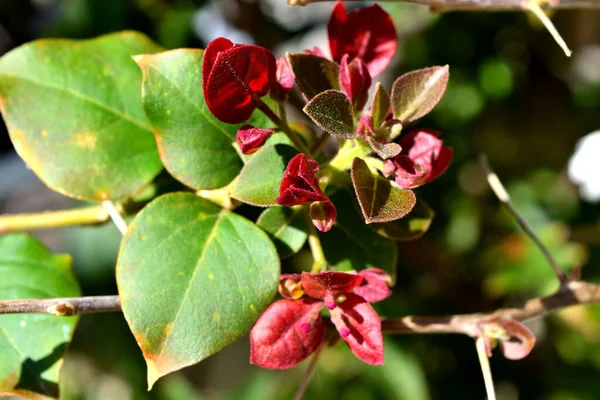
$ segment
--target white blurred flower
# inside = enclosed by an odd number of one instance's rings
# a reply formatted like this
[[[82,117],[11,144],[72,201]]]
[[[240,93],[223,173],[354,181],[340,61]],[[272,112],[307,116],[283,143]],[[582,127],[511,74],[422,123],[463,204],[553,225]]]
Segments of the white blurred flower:
[[[574,154],[570,157],[568,168],[568,176],[572,182],[579,185],[579,192],[581,197],[585,200],[591,202],[596,202],[600,201],[600,129],[585,136],[578,141]]]
[[[218,4],[213,1],[198,10],[193,17],[193,29],[197,36],[205,42],[208,43],[218,37],[224,37],[237,44],[254,44],[254,40],[251,35],[244,31],[238,29],[233,25],[224,17],[223,12],[226,11],[234,13],[237,12],[235,3],[231,2],[225,2]]]

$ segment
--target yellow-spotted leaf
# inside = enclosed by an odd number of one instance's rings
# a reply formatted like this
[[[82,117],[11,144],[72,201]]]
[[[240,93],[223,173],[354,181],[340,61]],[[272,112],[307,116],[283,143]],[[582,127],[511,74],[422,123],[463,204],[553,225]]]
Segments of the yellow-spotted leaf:
[[[43,39],[26,44],[4,55],[0,60],[0,107],[16,151],[41,179],[51,188],[68,196],[91,201],[125,198],[133,194],[155,177],[162,167],[152,130],[142,109],[141,98],[141,72],[131,57],[136,54],[157,52],[161,49],[145,36],[134,32],[123,32],[88,40]]]
[[[124,315],[147,361],[149,388],[161,376],[196,363],[217,352],[247,332],[275,295],[281,265],[275,247],[264,231],[251,222],[206,200],[189,193],[173,193],[157,198],[142,210],[131,223],[122,243],[117,264],[117,279]]]

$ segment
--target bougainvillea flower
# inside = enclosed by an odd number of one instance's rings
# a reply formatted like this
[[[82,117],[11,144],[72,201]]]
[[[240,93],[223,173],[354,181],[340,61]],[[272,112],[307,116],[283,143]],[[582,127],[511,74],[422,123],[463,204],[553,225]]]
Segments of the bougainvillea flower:
[[[262,47],[251,45],[237,45],[224,38],[217,38],[208,45],[204,53],[202,76],[202,81],[205,100],[210,112],[220,121],[233,124],[241,123],[249,119],[256,106],[254,99],[259,98],[268,93],[271,85],[276,79],[276,59],[270,51]]]
[[[300,275],[282,275],[280,291],[284,293],[286,298],[273,303],[260,317],[250,332],[251,362],[264,368],[279,369],[291,368],[305,359],[313,353],[322,345],[325,338],[325,323],[320,312],[325,305],[330,311],[331,321],[340,335],[356,356],[366,363],[373,365],[382,365],[384,360],[383,341],[380,318],[367,300],[355,292],[363,283],[365,278],[360,274],[367,271],[356,274],[330,271],[313,274],[304,272]],[[374,274],[366,273],[372,280],[367,286],[378,285],[376,276],[382,276],[376,271]],[[296,293],[302,293],[301,297],[288,297],[289,291],[284,287],[293,287]],[[384,299],[378,294],[377,299]]]
[[[277,63],[276,74],[276,78],[275,82],[271,85],[270,94],[272,98],[278,101],[285,101],[294,84],[294,76],[290,64],[286,57],[283,56],[278,59]]]
[[[304,154],[301,153],[292,158],[288,164],[281,182],[279,195],[276,199],[277,203],[284,206],[291,206],[316,202],[330,201],[320,188],[318,180],[315,175],[319,170],[319,165],[316,161],[309,158]]]
[[[338,1],[335,5],[328,26],[329,44],[333,60],[339,63],[345,54],[349,55],[350,60],[360,58],[365,62],[372,77],[378,76],[388,65],[392,59],[397,49],[397,35],[392,19],[380,6],[376,5],[360,9],[349,15],[342,1]]]
[[[368,99],[368,95],[372,80],[370,73],[362,59],[356,58],[349,62],[349,58],[348,54],[345,54],[342,59],[340,64],[339,77],[340,88],[348,97],[353,105],[355,111],[359,111],[363,109]]]
[[[236,141],[240,149],[243,154],[248,155],[256,152],[259,148],[263,146],[266,141],[274,132],[273,130],[260,128],[249,125],[245,125],[238,130],[236,136]]]
[[[443,142],[439,137],[439,132],[422,129],[412,131],[401,137],[398,143],[402,149],[401,153],[392,160],[386,161],[383,173],[387,176],[395,176],[395,180],[398,185],[403,188],[414,188],[432,181],[440,176],[448,167],[451,161],[453,153],[452,149],[448,147],[443,147]]]
[[[376,268],[370,268],[357,272],[363,279],[362,284],[354,289],[354,293],[360,296],[370,303],[378,302],[383,300],[391,295],[391,291],[389,287],[392,285],[392,279],[390,275],[383,270]]]
[[[335,222],[337,215],[337,211],[335,207],[331,201],[324,202],[315,202],[311,204],[309,213],[312,221],[314,225],[318,230],[322,232],[326,232],[330,230],[333,226]]]

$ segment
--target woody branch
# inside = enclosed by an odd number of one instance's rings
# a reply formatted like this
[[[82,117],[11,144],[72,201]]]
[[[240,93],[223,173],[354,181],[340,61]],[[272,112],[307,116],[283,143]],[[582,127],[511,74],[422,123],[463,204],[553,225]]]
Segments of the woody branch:
[[[424,5],[429,6],[434,12],[465,11],[496,11],[525,10],[529,9],[529,3],[534,2],[538,3],[550,9],[591,9],[600,8],[600,0],[560,0],[540,1],[516,0],[378,0],[381,2],[400,2]],[[299,6],[305,6],[312,3],[327,2],[331,2],[335,0],[288,0],[288,5]],[[345,0],[345,2],[357,2],[361,0]]]

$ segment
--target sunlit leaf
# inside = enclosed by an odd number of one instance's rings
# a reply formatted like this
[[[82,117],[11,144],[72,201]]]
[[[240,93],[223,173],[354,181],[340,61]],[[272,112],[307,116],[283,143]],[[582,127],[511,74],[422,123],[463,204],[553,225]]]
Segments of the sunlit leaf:
[[[364,160],[357,157],[354,160],[352,166],[352,178],[356,195],[364,217],[367,224],[375,222],[389,222],[402,218],[411,211],[416,202],[416,197],[412,191],[394,186],[389,180],[373,173]]]
[[[398,119],[405,125],[428,114],[441,99],[446,89],[449,77],[449,70],[448,66],[440,67],[438,66],[412,71],[401,76],[393,84],[391,99],[394,117]]]
[[[274,246],[265,233],[245,218],[220,208],[208,201],[187,193],[176,193],[159,197],[142,210],[131,223],[122,244],[117,265],[117,280],[125,317],[145,357],[148,367],[148,382],[150,387],[163,375],[196,363],[217,352],[247,332],[274,296],[279,280],[279,259]]]
[[[326,131],[334,135],[343,139],[353,139],[356,135],[353,116],[352,104],[347,96],[342,92],[335,90],[329,90],[315,96],[304,108],[304,112],[320,127]]]
[[[143,88],[142,97],[144,109],[155,133],[162,161],[169,172],[181,182],[195,189],[214,189],[227,185],[239,172],[243,164],[232,145],[239,126],[222,123],[211,114],[206,105],[202,89],[202,68],[203,50],[181,49],[150,55],[141,55],[134,58],[143,72]]]
[[[298,252],[304,244],[307,238],[306,225],[301,207],[292,208],[290,207],[272,207],[265,210],[259,217],[256,223],[260,227],[267,232],[273,241],[281,258],[286,258]]]
[[[18,153],[40,178],[51,188],[69,196],[92,201],[123,198],[132,195],[155,177],[162,168],[154,137],[141,105],[141,73],[131,57],[136,54],[157,52],[161,49],[144,35],[132,32],[122,32],[84,41],[48,39],[26,44],[6,54],[0,61],[0,106],[13,143]]]

